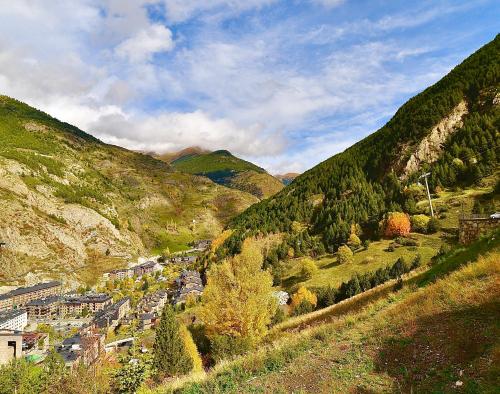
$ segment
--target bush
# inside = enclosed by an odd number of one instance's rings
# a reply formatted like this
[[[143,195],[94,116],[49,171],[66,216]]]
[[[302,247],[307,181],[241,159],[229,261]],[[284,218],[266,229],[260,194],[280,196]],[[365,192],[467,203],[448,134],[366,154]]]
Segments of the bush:
[[[314,309],[314,307],[308,300],[304,299],[294,308],[293,312],[293,316],[297,316],[308,313],[312,312]]]
[[[392,238],[398,236],[404,236],[409,234],[411,227],[409,216],[407,214],[400,212],[389,212],[387,216],[383,223],[383,232],[386,237]]]
[[[431,218],[429,221],[427,228],[427,231],[430,235],[439,231],[441,227],[439,220],[436,218]]]
[[[282,322],[286,319],[286,315],[284,311],[281,307],[278,307],[271,321],[271,325],[273,326],[278,324]]]
[[[213,359],[217,362],[222,360],[226,358],[232,357],[243,354],[247,352],[252,348],[252,344],[250,338],[246,337],[234,337],[227,335],[216,335],[211,338],[211,355]]]
[[[366,239],[362,242],[363,247],[367,250],[369,249],[370,244],[370,240]]]
[[[343,246],[340,246],[337,252],[338,260],[341,264],[350,263],[352,263],[353,259],[353,253],[351,249],[347,246],[345,245],[341,245]]]
[[[413,270],[419,268],[421,265],[421,255],[419,254],[417,254],[413,260],[410,269]]]
[[[303,258],[301,264],[301,274],[303,278],[307,279],[311,279],[314,274],[318,271],[318,268],[313,260],[309,258]]]
[[[413,215],[411,218],[411,223],[412,229],[414,232],[425,233],[427,232],[428,222],[429,224],[430,219],[427,215],[419,214],[417,215]]]
[[[395,242],[403,246],[418,246],[418,242],[416,240],[409,238],[401,237],[399,237],[395,239]]]
[[[359,237],[354,233],[353,233],[349,236],[348,245],[349,247],[354,250],[360,247],[361,245],[361,241]]]

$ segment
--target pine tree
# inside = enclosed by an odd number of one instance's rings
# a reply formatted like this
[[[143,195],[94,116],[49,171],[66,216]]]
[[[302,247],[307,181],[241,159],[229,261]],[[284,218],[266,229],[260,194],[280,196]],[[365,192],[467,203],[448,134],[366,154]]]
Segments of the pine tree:
[[[168,303],[163,310],[159,326],[156,331],[156,337],[154,347],[154,353],[153,366],[157,373],[157,377],[165,376],[174,376],[188,373],[193,367],[192,360],[187,352],[184,342],[181,337],[179,331],[179,324],[176,319],[173,309]]]

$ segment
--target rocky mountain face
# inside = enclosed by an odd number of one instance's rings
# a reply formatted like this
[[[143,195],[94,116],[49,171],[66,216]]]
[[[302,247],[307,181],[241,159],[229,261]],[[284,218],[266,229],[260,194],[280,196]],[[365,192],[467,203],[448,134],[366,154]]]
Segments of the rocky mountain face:
[[[280,191],[284,186],[278,179],[267,173],[264,169],[259,167],[252,163],[239,158],[224,150],[220,150],[212,152],[205,152],[198,148],[188,148],[177,153],[164,155],[162,157],[170,158],[169,163],[178,170],[183,172],[207,177],[218,184],[250,193],[260,199],[264,199],[269,197]]]
[[[108,269],[125,264],[127,260],[144,254],[160,252],[168,247],[170,251],[183,250],[191,240],[215,236],[232,217],[257,201],[256,197],[248,193],[218,185],[206,178],[176,171],[169,165],[150,156],[107,145],[71,125],[66,124],[11,98],[0,96],[0,241],[7,244],[0,249],[0,283],[22,282],[27,273],[48,277],[91,281]]]
[[[300,175],[299,173],[288,173],[280,175],[282,174],[279,174],[274,176],[278,179],[286,186],[293,182],[294,179]]]

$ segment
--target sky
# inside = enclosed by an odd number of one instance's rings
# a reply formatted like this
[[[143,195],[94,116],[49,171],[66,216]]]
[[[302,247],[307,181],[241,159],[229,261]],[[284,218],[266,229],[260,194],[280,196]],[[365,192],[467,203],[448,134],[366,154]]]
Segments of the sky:
[[[104,141],[131,149],[162,153],[196,145],[209,150],[226,149],[267,169],[270,173],[303,172],[380,128],[406,100],[437,81],[470,54],[494,38],[500,29],[500,2],[496,0],[413,1],[351,0],[71,0],[0,0],[0,93],[19,99],[60,119],[73,124]]]

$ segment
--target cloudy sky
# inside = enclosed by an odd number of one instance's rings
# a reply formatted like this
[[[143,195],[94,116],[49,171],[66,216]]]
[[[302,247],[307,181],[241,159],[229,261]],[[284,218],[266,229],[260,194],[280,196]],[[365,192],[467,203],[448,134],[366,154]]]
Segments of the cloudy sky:
[[[162,152],[195,146],[211,149],[227,149],[266,168],[272,173],[303,171],[347,147],[382,126],[407,99],[439,79],[464,58],[489,41],[499,32],[500,1],[496,0],[402,1],[360,0],[73,0],[0,0],[0,93],[15,97],[79,127],[106,142],[134,149]]]

